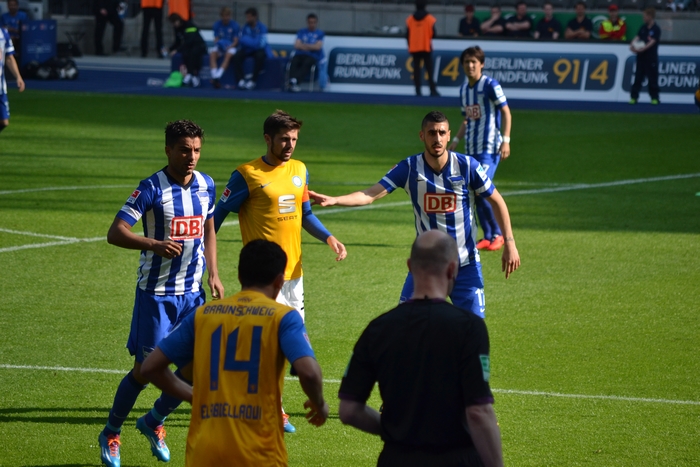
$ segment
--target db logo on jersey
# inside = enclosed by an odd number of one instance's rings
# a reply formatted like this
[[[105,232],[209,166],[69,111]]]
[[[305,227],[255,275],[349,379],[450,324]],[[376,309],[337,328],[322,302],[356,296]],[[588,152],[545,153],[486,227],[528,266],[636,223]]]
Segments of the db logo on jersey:
[[[481,109],[480,105],[476,104],[475,105],[467,106],[465,107],[466,118],[474,120],[482,118],[481,117]]]
[[[170,229],[170,240],[183,240],[198,239],[203,237],[203,218],[200,216],[186,216],[184,217],[176,217],[172,219]]]
[[[437,193],[425,193],[424,198],[424,209],[427,214],[456,212],[456,195],[453,193],[445,193],[441,194]]]

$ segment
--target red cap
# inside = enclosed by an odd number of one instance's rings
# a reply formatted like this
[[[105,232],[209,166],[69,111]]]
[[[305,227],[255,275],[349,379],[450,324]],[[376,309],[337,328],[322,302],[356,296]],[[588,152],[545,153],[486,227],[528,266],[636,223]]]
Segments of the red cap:
[[[615,4],[611,4],[608,8],[609,11],[618,11],[619,9],[617,5]]]
[[[470,12],[474,12],[474,6],[472,5],[466,5],[465,7],[465,11]]]

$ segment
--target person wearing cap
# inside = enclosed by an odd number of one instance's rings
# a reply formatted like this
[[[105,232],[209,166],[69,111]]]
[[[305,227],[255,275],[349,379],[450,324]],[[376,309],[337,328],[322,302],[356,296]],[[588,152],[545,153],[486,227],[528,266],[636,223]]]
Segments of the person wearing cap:
[[[460,20],[458,33],[460,37],[478,37],[480,30],[480,22],[474,15],[474,5],[465,5],[465,11],[464,17]]]
[[[615,4],[611,4],[608,9],[609,11],[609,18],[605,20],[600,24],[599,31],[599,38],[602,40],[617,41],[626,41],[626,32],[627,26],[624,20],[619,17],[619,7]]]
[[[416,11],[406,19],[406,24],[407,28],[406,37],[408,44],[408,50],[412,57],[413,65],[413,79],[417,96],[421,96],[421,77],[423,65],[427,73],[431,96],[439,96],[433,74],[432,39],[436,36],[435,29],[436,18],[426,11],[427,0],[416,0]]]
[[[544,17],[538,22],[533,35],[535,39],[550,39],[555,40],[559,39],[561,32],[561,24],[553,15],[553,4],[548,1],[543,4]]]

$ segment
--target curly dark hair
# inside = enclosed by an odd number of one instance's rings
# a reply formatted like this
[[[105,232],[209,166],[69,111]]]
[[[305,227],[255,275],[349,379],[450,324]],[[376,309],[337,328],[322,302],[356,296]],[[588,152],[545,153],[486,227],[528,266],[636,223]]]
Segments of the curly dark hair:
[[[172,147],[180,138],[187,137],[193,138],[198,137],[204,142],[204,132],[202,128],[195,123],[189,120],[179,120],[174,122],[170,122],[166,125],[165,132],[165,142],[166,146]]]

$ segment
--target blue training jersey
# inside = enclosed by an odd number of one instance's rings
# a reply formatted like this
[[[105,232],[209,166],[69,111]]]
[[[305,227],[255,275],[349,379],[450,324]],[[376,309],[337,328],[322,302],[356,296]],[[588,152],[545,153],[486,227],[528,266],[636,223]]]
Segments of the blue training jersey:
[[[252,27],[246,23],[241,29],[239,36],[239,41],[243,49],[243,51],[247,53],[266,48],[267,46],[267,35],[268,31],[265,25],[258,21],[254,27]]]
[[[6,56],[15,54],[15,50],[7,30],[3,28],[0,28],[0,95],[7,94],[7,88],[5,76],[5,70]]]
[[[216,198],[215,184],[208,175],[195,171],[188,186],[181,186],[163,170],[142,181],[116,215],[133,227],[143,217],[144,237],[163,241],[167,239],[179,242],[183,245],[182,254],[171,259],[167,259],[145,250],[141,252],[137,283],[140,289],[156,295],[178,295],[200,291],[203,274],[206,268],[204,253],[204,222],[213,216]]]
[[[239,26],[235,21],[231,20],[228,24],[224,25],[222,21],[220,20],[214,23],[213,28],[214,37],[220,40],[225,40],[233,42],[234,38],[238,36],[240,30]]]
[[[311,32],[308,28],[303,28],[305,29],[300,29],[297,33],[297,39],[301,41],[304,44],[314,44],[324,39],[325,35],[323,31],[317,29]],[[313,57],[317,60],[323,59],[323,49],[319,49],[318,51],[296,50],[295,54],[304,55],[309,55]]]
[[[498,152],[502,139],[500,131],[501,121],[500,109],[507,105],[506,98],[499,83],[494,79],[482,74],[481,78],[472,87],[467,80],[460,89],[460,96],[461,110],[466,122],[465,140],[465,154],[476,156],[483,154],[494,154]]]
[[[410,196],[414,211],[416,231],[417,235],[430,230],[440,230],[454,238],[458,246],[461,266],[480,261],[479,253],[476,247],[476,236],[477,232],[475,210],[475,194],[488,197],[493,193],[494,187],[484,168],[472,157],[450,151],[447,163],[441,173],[436,173],[425,161],[422,153],[408,157],[391,169],[379,183],[390,193],[397,188],[403,188]]]

